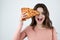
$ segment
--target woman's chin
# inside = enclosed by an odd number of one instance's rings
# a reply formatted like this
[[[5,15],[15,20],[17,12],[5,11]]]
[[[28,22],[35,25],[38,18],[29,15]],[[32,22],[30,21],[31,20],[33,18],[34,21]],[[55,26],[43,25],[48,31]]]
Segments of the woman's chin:
[[[42,24],[44,22],[37,22],[37,24]]]

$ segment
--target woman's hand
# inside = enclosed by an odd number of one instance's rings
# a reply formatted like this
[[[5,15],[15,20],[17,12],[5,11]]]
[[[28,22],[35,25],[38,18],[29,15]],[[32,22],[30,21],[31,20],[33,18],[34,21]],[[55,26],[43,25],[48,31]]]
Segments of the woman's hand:
[[[20,24],[23,26],[23,20],[22,19],[26,18],[26,14],[21,14],[20,20]]]
[[[26,18],[26,14],[22,13],[21,12],[20,21],[18,28],[20,28],[21,31],[23,24],[23,20],[21,19]]]

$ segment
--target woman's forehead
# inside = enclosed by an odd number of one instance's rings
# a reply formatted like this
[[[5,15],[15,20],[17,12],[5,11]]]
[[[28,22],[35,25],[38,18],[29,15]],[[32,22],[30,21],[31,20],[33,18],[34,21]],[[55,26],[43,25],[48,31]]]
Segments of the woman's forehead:
[[[37,11],[42,12],[43,12],[43,8],[41,7],[39,7],[38,9],[37,7]]]

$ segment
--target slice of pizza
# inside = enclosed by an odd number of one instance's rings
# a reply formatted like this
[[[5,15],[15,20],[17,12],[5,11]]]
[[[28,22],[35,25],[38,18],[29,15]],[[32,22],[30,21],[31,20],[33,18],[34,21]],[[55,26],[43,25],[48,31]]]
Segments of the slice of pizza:
[[[28,15],[24,18],[22,18],[23,21],[32,17],[40,14],[38,11],[28,8],[21,8],[21,11],[22,13]]]

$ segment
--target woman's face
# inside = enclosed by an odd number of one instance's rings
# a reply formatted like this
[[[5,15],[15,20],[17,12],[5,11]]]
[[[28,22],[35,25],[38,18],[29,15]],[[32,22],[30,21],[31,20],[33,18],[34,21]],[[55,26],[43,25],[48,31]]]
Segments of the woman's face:
[[[37,10],[40,14],[36,16],[35,15],[35,19],[37,23],[38,24],[42,24],[45,19],[45,15],[43,13],[43,8],[39,7],[38,9],[37,7]]]

